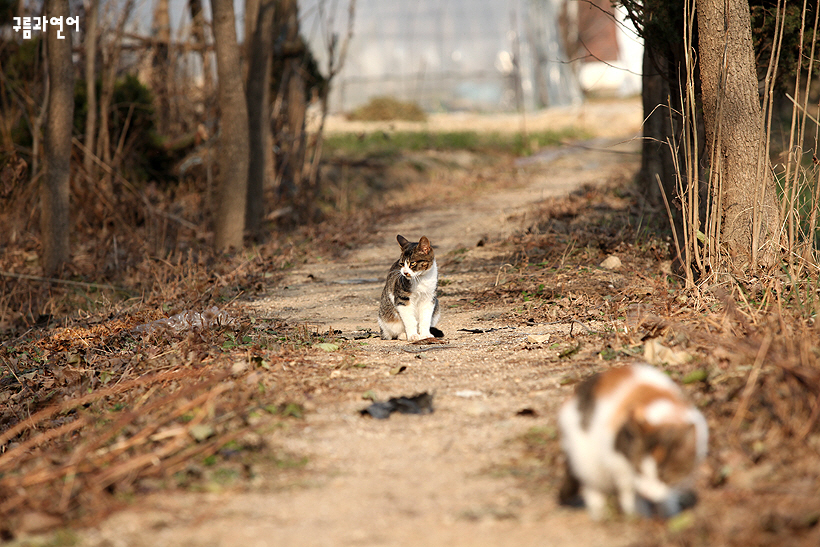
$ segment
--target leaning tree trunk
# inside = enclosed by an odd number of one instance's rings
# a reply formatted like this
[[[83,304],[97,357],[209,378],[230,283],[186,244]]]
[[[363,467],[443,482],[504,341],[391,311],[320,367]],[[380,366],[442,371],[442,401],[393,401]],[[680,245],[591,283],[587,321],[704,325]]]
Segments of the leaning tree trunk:
[[[241,71],[239,48],[237,43],[233,0],[212,0],[213,28],[217,61],[218,97],[221,123],[217,157],[220,171],[220,202],[216,217],[215,236],[216,249],[241,248],[243,243],[248,174],[248,153],[249,143],[247,106]]]
[[[69,236],[69,192],[74,100],[74,73],[72,61],[72,32],[63,31],[64,39],[59,39],[57,29],[53,27],[46,33],[49,88],[44,146],[46,162],[46,175],[41,190],[41,226],[43,250],[43,268],[46,275],[54,275],[70,258]],[[48,0],[46,11],[52,17],[70,17],[68,0]]]
[[[749,272],[756,267],[772,267],[780,258],[781,220],[774,183],[764,145],[763,120],[755,68],[748,0],[698,0],[696,7],[699,37],[699,54],[706,147],[711,159],[711,185],[714,204],[719,204],[713,212],[719,215],[712,234],[715,242],[725,245],[736,269]]]

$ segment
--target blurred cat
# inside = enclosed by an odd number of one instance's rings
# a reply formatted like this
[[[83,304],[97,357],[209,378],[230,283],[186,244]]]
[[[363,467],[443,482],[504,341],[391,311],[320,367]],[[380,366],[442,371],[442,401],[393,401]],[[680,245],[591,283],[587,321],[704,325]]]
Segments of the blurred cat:
[[[707,452],[708,430],[704,417],[696,408],[684,400],[681,390],[666,374],[647,365],[633,365],[613,369],[593,376],[579,384],[574,396],[562,406],[559,416],[562,446],[567,458],[567,475],[559,496],[562,505],[583,501],[593,519],[599,520],[604,516],[608,494],[616,494],[622,513],[629,515],[636,513],[651,517],[667,518],[697,503],[694,491],[685,487],[687,480]]]
[[[436,296],[437,282],[437,266],[433,249],[427,237],[423,236],[418,243],[411,242],[399,234],[397,240],[402,249],[400,258],[391,266],[381,298],[378,320],[382,339],[395,339],[404,333],[408,342],[433,337],[443,337],[443,333],[435,328],[440,316],[438,301]]]

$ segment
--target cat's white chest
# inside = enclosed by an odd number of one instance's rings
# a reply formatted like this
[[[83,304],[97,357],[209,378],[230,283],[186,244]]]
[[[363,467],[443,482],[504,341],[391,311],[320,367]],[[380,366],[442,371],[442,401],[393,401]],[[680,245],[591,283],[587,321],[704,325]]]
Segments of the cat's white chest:
[[[430,268],[424,272],[411,279],[412,286],[407,305],[399,307],[398,311],[405,329],[407,340],[412,341],[432,336],[430,329],[436,322],[435,312],[436,306],[437,266],[434,259]]]
[[[412,304],[417,304],[426,301],[432,301],[435,295],[437,287],[437,265],[434,259],[430,268],[416,277],[413,281],[413,288],[410,300]]]

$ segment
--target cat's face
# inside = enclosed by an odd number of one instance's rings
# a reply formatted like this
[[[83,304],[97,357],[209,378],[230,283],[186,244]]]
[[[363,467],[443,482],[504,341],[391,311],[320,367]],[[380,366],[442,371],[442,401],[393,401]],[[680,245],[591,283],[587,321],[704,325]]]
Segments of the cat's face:
[[[697,460],[696,451],[696,430],[694,424],[667,424],[662,427],[645,429],[643,441],[646,452],[640,466],[636,482],[645,495],[641,496],[646,506],[641,510],[645,516],[667,518],[695,505],[697,497],[693,489],[679,487],[684,480],[694,472]]]
[[[691,474],[697,461],[696,448],[696,432],[694,424],[666,424],[655,426],[634,418],[627,421],[621,428],[616,436],[615,449],[626,456],[638,474],[642,474],[654,480],[658,480],[668,485],[675,485]]]
[[[402,254],[399,260],[402,275],[408,279],[414,279],[427,271],[432,267],[434,259],[434,253],[431,245],[427,237],[423,236],[418,243],[411,242],[399,234],[397,240],[402,249]]]

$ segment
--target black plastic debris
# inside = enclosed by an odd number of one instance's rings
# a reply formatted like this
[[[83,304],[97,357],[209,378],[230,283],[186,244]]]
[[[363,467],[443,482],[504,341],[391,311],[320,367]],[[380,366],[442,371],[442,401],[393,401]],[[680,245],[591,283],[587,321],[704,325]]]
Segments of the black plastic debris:
[[[495,327],[491,328],[462,328],[457,330],[460,332],[465,332],[473,334],[479,334],[488,333],[496,331],[510,329],[514,329],[514,327]]]
[[[424,392],[411,397],[396,397],[384,402],[376,402],[359,412],[363,416],[368,416],[378,419],[388,419],[391,413],[396,412],[407,414],[429,414],[433,412],[432,400],[434,396],[426,392]]]

